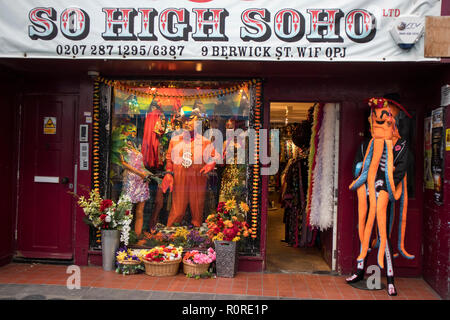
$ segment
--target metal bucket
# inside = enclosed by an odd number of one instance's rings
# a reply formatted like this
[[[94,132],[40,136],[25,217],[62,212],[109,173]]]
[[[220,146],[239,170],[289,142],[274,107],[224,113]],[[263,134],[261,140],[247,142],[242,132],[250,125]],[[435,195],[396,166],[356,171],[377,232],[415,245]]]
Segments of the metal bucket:
[[[116,230],[101,230],[102,239],[101,237],[102,249],[102,266],[105,271],[111,271],[115,270],[115,255],[117,250],[119,246],[120,238],[120,231]]]

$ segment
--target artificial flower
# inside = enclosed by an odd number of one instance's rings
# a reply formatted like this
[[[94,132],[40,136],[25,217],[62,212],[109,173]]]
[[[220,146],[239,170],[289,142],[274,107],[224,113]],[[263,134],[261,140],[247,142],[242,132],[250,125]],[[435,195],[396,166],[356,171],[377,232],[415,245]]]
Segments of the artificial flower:
[[[215,241],[217,240],[234,241],[238,241],[242,239],[241,235],[246,238],[249,234],[249,227],[246,221],[246,209],[248,212],[248,205],[242,201],[237,208],[235,199],[234,198],[225,202],[220,202],[215,213],[209,215],[206,220],[208,228],[207,233],[211,240]]]
[[[129,234],[130,230],[129,226],[133,218],[131,214],[132,204],[130,198],[125,195],[121,195],[117,203],[116,203],[110,199],[102,199],[98,190],[94,189],[90,191],[88,200],[83,196],[78,197],[78,205],[82,208],[88,223],[98,229],[102,229],[117,230],[121,231],[121,241],[128,245]]]

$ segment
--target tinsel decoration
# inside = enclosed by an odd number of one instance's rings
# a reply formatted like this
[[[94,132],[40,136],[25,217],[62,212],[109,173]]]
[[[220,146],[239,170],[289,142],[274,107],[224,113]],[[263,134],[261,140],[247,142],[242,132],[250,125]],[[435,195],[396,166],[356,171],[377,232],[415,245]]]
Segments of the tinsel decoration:
[[[98,81],[113,88],[126,92],[131,95],[147,97],[174,98],[181,98],[186,100],[190,100],[203,99],[217,97],[235,93],[242,89],[247,87],[256,82],[255,79],[243,82],[237,83],[233,85],[228,88],[218,90],[214,92],[210,92],[201,94],[185,95],[172,95],[164,94],[156,92],[146,92],[124,84],[119,81],[106,79],[102,77],[98,77],[97,80]]]

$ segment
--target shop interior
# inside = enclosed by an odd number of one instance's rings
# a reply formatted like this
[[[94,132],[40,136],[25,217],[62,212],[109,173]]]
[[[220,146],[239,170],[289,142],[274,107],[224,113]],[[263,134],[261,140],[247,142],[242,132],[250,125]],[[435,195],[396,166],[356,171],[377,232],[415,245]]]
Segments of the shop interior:
[[[270,128],[279,130],[280,156],[278,173],[269,177],[269,184],[267,232],[266,271],[275,273],[284,272],[301,272],[326,273],[332,270],[323,257],[321,237],[322,233],[308,226],[306,214],[306,201],[308,185],[308,158],[310,149],[311,131],[313,123],[313,110],[317,104],[313,102],[271,102],[270,107]]]

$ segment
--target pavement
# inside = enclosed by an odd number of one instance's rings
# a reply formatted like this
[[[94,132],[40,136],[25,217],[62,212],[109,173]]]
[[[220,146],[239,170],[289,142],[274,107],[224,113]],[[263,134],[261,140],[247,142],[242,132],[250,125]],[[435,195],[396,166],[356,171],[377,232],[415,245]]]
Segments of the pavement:
[[[203,300],[296,300],[303,300],[301,299],[286,297],[260,296],[227,294],[201,293],[172,292],[166,291],[132,290],[107,288],[87,287],[80,287],[80,289],[68,289],[67,286],[53,285],[29,284],[0,284],[0,300]]]

